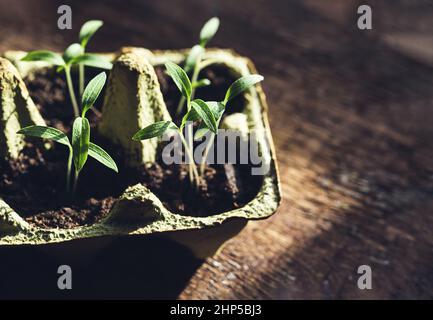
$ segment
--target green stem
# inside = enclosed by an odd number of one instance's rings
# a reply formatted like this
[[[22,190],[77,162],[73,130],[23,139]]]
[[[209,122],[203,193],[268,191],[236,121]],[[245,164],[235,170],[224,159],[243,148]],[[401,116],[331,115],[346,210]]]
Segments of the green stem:
[[[199,57],[197,60],[196,65],[195,63],[193,74],[191,79],[191,83],[193,83],[197,82],[198,76],[201,69],[200,66],[200,62],[201,58]],[[191,92],[191,96],[190,100],[193,100],[195,95],[196,88],[192,88]]]
[[[178,105],[177,108],[176,114],[177,112],[178,116],[182,111],[185,101],[185,97],[182,95]]]
[[[186,127],[188,138],[188,147],[190,151],[193,150],[193,127],[191,123],[187,123]],[[189,174],[191,182],[194,178],[193,177],[193,170],[194,170],[192,166],[194,163],[194,167],[195,165],[194,159],[191,157],[190,156],[191,160],[189,164]],[[190,100],[188,100],[187,103],[187,109],[189,113],[191,107],[190,102]]]
[[[79,90],[80,96],[82,96],[84,91],[84,84],[85,72],[85,68],[83,64],[79,64]]]
[[[190,179],[191,183],[193,183],[195,179],[195,183],[197,187],[200,179],[200,177],[197,170],[197,166],[196,166],[194,161],[192,152],[190,148],[189,149],[188,144],[183,135],[181,131],[179,129],[179,134],[181,138],[183,144],[185,148],[187,154],[191,161],[190,162],[190,169],[192,172],[191,176],[190,174]]]
[[[200,57],[199,57],[194,67],[194,69],[191,81],[192,84],[196,82],[198,78],[199,73],[201,69],[200,63],[201,61]],[[182,95],[177,107],[177,111],[176,111],[178,115],[182,112],[183,107],[185,103],[185,97]],[[195,88],[192,88],[190,101],[191,100],[193,100],[195,95]]]
[[[200,165],[200,174],[203,178],[206,163],[209,152],[215,137],[215,135],[212,131],[211,136],[207,142],[202,160],[201,164]]]
[[[77,185],[77,184],[79,176],[79,171],[75,170],[75,176],[73,186],[73,193],[75,196]]]
[[[73,155],[73,151],[71,147],[69,147],[69,154],[67,168],[66,186],[67,193],[71,192],[70,191],[70,181],[72,165]]]
[[[189,177],[192,184],[195,179],[196,183],[196,186],[198,186],[200,177],[198,174],[197,167],[194,161],[192,152],[193,148],[193,129],[192,124],[187,124],[186,128],[188,137],[188,143],[185,139],[182,133],[180,131],[181,138],[190,159],[189,168]],[[200,65],[201,57],[198,57],[194,69],[191,81],[192,84],[197,81],[200,70]],[[183,95],[179,102],[177,109],[177,114],[180,114],[183,108],[186,99]],[[190,102],[194,98],[195,92],[195,88],[192,88],[191,95],[190,99],[187,100],[187,111],[189,112],[191,108]]]
[[[199,56],[195,65],[191,82],[192,83],[196,82],[197,80],[200,69],[200,58]],[[188,141],[190,150],[193,150],[193,128],[192,124],[188,124],[190,125],[187,125],[188,135]],[[187,101],[187,111],[189,112],[191,108],[191,106],[190,101],[194,99],[195,91],[194,87],[191,92],[191,96],[189,101]],[[194,168],[193,169],[190,162],[190,176],[192,176],[192,172],[195,168],[196,174],[198,177],[197,169],[194,163]],[[197,177],[197,185],[199,181]],[[193,163],[195,161],[193,159],[192,161]]]
[[[69,92],[70,95],[73,108],[75,117],[79,117],[79,109],[74,91],[71,77],[70,70],[70,66],[66,66],[65,69],[66,78]]]

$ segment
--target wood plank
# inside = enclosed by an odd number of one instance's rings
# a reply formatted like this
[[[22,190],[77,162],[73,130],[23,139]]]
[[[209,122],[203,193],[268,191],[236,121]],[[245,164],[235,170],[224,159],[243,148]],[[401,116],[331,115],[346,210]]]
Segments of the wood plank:
[[[408,11],[412,17],[421,16],[431,21],[433,6],[423,1],[396,1],[392,8],[377,1],[372,2],[375,17],[380,17],[372,33],[358,31],[351,19],[333,18],[333,11],[322,12],[319,7],[292,1],[256,1],[242,7],[238,2],[225,0],[216,2],[194,1],[104,1],[104,5],[85,1],[74,1],[74,31],[57,32],[55,7],[60,1],[1,0],[0,5],[1,49],[62,49],[73,39],[81,22],[90,18],[102,18],[106,24],[91,46],[100,50],[114,50],[123,45],[137,45],[152,48],[182,48],[195,43],[200,25],[211,15],[218,14],[222,20],[221,29],[214,43],[218,46],[233,48],[240,53],[251,57],[265,78],[264,86],[270,107],[271,126],[278,154],[284,198],[278,213],[268,220],[251,223],[216,256],[207,260],[200,266],[179,295],[179,299],[315,298],[433,298],[433,227],[433,125],[433,69],[383,41],[386,35],[411,26],[394,17]],[[373,290],[363,292],[357,288],[357,267],[365,263],[373,268]],[[423,26],[416,25],[413,30],[416,34]]]

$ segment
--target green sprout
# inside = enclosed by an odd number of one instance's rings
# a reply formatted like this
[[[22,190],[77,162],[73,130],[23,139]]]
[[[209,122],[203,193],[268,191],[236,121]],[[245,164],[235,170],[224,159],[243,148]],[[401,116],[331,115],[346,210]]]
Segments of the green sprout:
[[[180,126],[170,121],[161,121],[150,125],[140,130],[133,136],[133,140],[138,141],[161,136],[168,130],[175,130],[178,132],[185,149],[186,153],[190,160],[189,163],[189,176],[191,183],[195,183],[197,187],[200,183],[200,177],[193,156],[193,145],[192,134],[188,137],[191,137],[187,143],[182,130],[187,126],[189,121],[193,121],[200,118],[212,132],[216,133],[217,129],[217,124],[213,113],[208,105],[204,101],[199,99],[191,100],[192,88],[191,82],[185,71],[179,66],[171,62],[167,62],[165,65],[168,73],[171,77],[182,94],[185,98],[187,105],[188,111],[182,119]]]
[[[91,20],[86,22],[85,22],[81,28],[79,34],[79,41],[84,55],[87,45],[91,37],[95,34],[97,30],[103,26],[103,22],[99,20]],[[85,67],[84,63],[80,63],[79,66],[79,89],[80,95],[82,95],[84,90]]]
[[[219,102],[213,101],[206,102],[200,99],[191,100],[191,95],[193,86],[185,71],[179,66],[171,62],[167,62],[166,65],[167,72],[172,78],[187,103],[187,112],[183,117],[179,127],[171,121],[160,121],[152,124],[140,130],[133,136],[133,140],[138,141],[162,136],[166,131],[171,130],[177,131],[185,148],[187,154],[191,161],[189,161],[190,171],[190,179],[191,183],[195,182],[196,186],[199,184],[204,174],[206,160],[211,146],[228,103],[230,101],[259,82],[263,80],[262,75],[248,75],[240,78],[232,83],[228,89],[223,100]],[[192,139],[187,142],[183,134],[183,129],[187,126],[187,122],[194,122],[200,120],[200,124],[194,136],[195,139],[200,139],[210,131],[211,136],[206,145],[204,155],[201,164],[199,173],[193,158],[193,148]]]
[[[69,153],[67,165],[66,186],[66,191],[70,193],[72,169],[72,163],[74,164],[74,168],[72,193],[75,194],[79,175],[85,164],[89,156],[118,173],[117,165],[108,153],[99,146],[90,141],[90,127],[89,122],[86,116],[87,111],[91,108],[97,99],[106,81],[106,73],[102,72],[90,81],[83,92],[82,101],[82,115],[76,118],[73,124],[71,142],[64,132],[55,128],[35,125],[23,128],[17,132],[20,134],[51,140],[64,145],[68,147]]]
[[[227,106],[228,102],[233,99],[240,94],[249,89],[259,82],[263,81],[263,76],[256,74],[247,75],[240,78],[233,82],[228,89],[224,98],[224,100],[218,102],[214,101],[208,101],[206,102],[212,111],[216,120],[217,130]],[[210,132],[211,135],[209,139],[207,140],[205,149],[200,166],[200,175],[203,176],[208,155],[213,142],[215,137],[215,131],[210,129],[204,121],[199,126],[194,136],[194,140],[198,140]]]
[[[74,90],[71,74],[71,70],[74,65],[78,65],[80,70],[80,94],[82,94],[81,87],[84,87],[84,66],[92,67],[109,70],[112,69],[112,63],[102,56],[94,54],[89,54],[85,53],[85,48],[90,38],[100,26],[94,21],[90,21],[83,25],[80,34],[80,43],[74,43],[67,47],[63,55],[47,50],[39,50],[30,52],[20,60],[25,61],[42,61],[52,65],[57,66],[57,73],[64,70],[69,93],[75,117],[79,116],[80,112],[76,96]]]
[[[204,24],[201,30],[200,35],[199,44],[193,46],[190,51],[187,57],[184,65],[184,69],[187,74],[192,73],[191,81],[192,85],[191,99],[194,99],[195,93],[195,89],[205,86],[211,85],[209,79],[204,79],[198,80],[199,72],[209,63],[202,61],[206,46],[208,43],[214,36],[218,30],[220,22],[217,17],[213,17]],[[177,109],[177,115],[181,114],[185,104],[185,98],[186,97],[182,96],[179,102]]]

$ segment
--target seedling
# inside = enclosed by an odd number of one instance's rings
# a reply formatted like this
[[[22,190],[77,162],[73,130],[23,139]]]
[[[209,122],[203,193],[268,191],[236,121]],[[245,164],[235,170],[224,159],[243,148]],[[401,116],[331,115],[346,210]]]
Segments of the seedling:
[[[218,30],[220,22],[217,17],[213,17],[204,24],[201,30],[199,40],[199,44],[193,46],[190,51],[186,59],[184,67],[187,74],[192,72],[191,85],[191,92],[189,97],[190,101],[194,99],[196,90],[197,88],[210,85],[210,81],[207,79],[198,80],[199,71],[207,64],[202,63],[202,57],[205,51],[205,48],[208,43],[214,36]],[[187,96],[182,95],[177,108],[177,114],[180,115],[184,107]],[[193,141],[192,126],[188,125],[186,129],[188,133],[188,143],[192,150]],[[187,112],[190,112],[190,105],[187,101]],[[190,178],[192,178],[192,171],[193,169],[190,165]]]
[[[192,71],[192,76],[191,80],[192,86],[191,99],[194,99],[195,93],[195,89],[201,87],[210,85],[210,81],[208,79],[204,79],[198,80],[199,73],[208,63],[202,64],[202,58],[207,44],[214,36],[218,30],[220,22],[217,17],[213,17],[204,24],[201,30],[200,35],[199,44],[194,45],[191,49],[187,57],[184,65],[184,69],[187,74],[190,74]],[[177,114],[181,114],[185,103],[185,98],[186,97],[182,96],[179,102],[177,109]]]
[[[217,131],[223,115],[226,109],[228,102],[243,92],[249,89],[256,84],[264,79],[263,76],[256,74],[241,77],[232,83],[226,92],[226,94],[223,100],[219,102],[213,101],[208,101],[207,104],[213,112],[216,121]],[[212,146],[215,136],[215,131],[210,129],[205,122],[202,122],[199,127],[194,136],[194,139],[197,140],[201,139],[202,137],[210,132],[211,136],[210,139],[207,140],[206,145],[200,166],[200,175],[204,174],[205,167],[210,148]]]
[[[218,129],[219,124],[221,120],[228,102],[241,93],[263,80],[262,75],[247,75],[233,82],[227,91],[223,100],[219,102],[212,101],[206,102],[200,99],[191,100],[192,84],[185,71],[181,67],[171,62],[165,64],[167,72],[171,77],[182,94],[186,101],[188,110],[182,119],[180,127],[170,121],[161,121],[150,125],[140,130],[131,138],[136,141],[154,138],[162,136],[167,130],[176,130],[180,136],[186,152],[189,158],[190,172],[190,181],[198,185],[203,177],[206,160],[211,146]],[[192,140],[187,142],[182,132],[188,122],[193,122],[196,121],[202,121],[195,135],[195,139],[199,139],[209,132],[213,135],[207,142],[199,173],[193,158],[193,147]],[[188,125],[192,128],[191,124]]]
[[[114,171],[119,172],[116,164],[109,154],[100,147],[90,141],[90,127],[89,122],[86,116],[87,111],[91,108],[97,99],[106,81],[106,73],[102,72],[88,83],[83,93],[82,100],[82,115],[76,118],[73,125],[71,142],[66,134],[55,128],[43,126],[29,126],[18,131],[19,134],[51,140],[64,145],[68,147],[69,153],[67,165],[66,188],[69,193],[71,185],[72,163],[74,164],[73,186],[72,190],[73,194],[75,193],[79,175],[87,160],[88,155]]]
[[[52,65],[57,66],[57,71],[59,72],[64,70],[69,93],[75,117],[79,116],[80,112],[75,93],[71,76],[71,69],[74,65],[78,65],[80,69],[80,89],[84,84],[84,66],[94,67],[108,70],[112,68],[112,63],[105,58],[99,55],[85,53],[85,48],[90,38],[97,30],[99,28],[95,22],[89,21],[90,25],[88,24],[83,25],[80,35],[80,43],[74,43],[67,47],[63,55],[51,51],[41,50],[29,52],[26,56],[21,59],[23,61],[43,61]]]
[[[178,133],[185,148],[185,150],[189,159],[189,177],[191,182],[198,186],[200,182],[200,177],[197,170],[197,167],[194,161],[193,154],[192,133],[188,142],[187,142],[183,134],[183,129],[187,126],[191,126],[188,122],[198,117],[203,120],[206,125],[212,132],[216,133],[217,125],[213,113],[209,107],[204,101],[199,99],[191,100],[192,86],[191,82],[185,71],[179,66],[171,62],[165,64],[167,72],[173,80],[185,99],[187,104],[188,111],[184,116],[179,127],[174,123],[170,121],[161,121],[150,125],[140,130],[131,138],[136,141],[148,139],[161,136],[168,130],[176,130]]]
[[[84,23],[80,30],[79,36],[79,40],[83,53],[85,53],[87,45],[91,37],[95,34],[98,29],[102,27],[103,23],[102,21],[98,20],[91,20]],[[84,90],[85,67],[84,63],[80,63],[79,66],[79,89],[80,95],[82,95]]]

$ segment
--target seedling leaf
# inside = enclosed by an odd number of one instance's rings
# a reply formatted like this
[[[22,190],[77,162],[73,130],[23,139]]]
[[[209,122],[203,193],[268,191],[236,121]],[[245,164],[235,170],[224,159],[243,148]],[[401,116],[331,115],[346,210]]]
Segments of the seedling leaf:
[[[71,145],[67,136],[61,131],[55,128],[43,126],[39,126],[33,125],[34,126],[30,126],[23,128],[16,133],[21,134],[23,134],[29,136],[35,137],[52,140],[59,143],[67,146],[70,147]]]
[[[27,53],[27,55],[22,58],[21,61],[43,61],[49,63],[53,65],[61,66],[65,64],[65,62],[60,54],[55,53],[50,51],[42,50],[38,50],[40,51],[34,51]]]
[[[208,101],[206,102],[212,112],[213,112],[215,120],[216,120],[217,124],[219,123],[220,119],[223,114],[225,109],[225,105],[221,102],[212,101]]]
[[[112,69],[112,64],[109,60],[102,56],[95,54],[83,54],[79,56],[78,56],[72,60],[73,65],[74,64],[82,64],[86,66],[109,70]]]
[[[191,102],[191,106],[200,117],[206,125],[212,132],[217,133],[217,126],[214,114],[210,108],[207,104],[207,103],[200,99],[197,99]]]
[[[194,135],[194,140],[199,140],[209,132],[211,131],[206,127],[207,126],[203,123],[201,124],[200,124],[198,129],[196,131]]]
[[[118,169],[116,164],[109,154],[107,152],[97,145],[91,142],[89,144],[89,148],[88,152],[89,156],[93,158],[101,163],[107,167],[118,173]]]
[[[185,62],[185,64],[184,69],[186,73],[190,73],[194,68],[199,58],[204,52],[205,51],[203,47],[199,45],[194,45],[196,46],[193,46],[189,53]]]
[[[204,48],[207,44],[214,36],[218,30],[220,22],[218,18],[217,17],[213,17],[205,23],[201,30],[200,35],[200,45]]]
[[[188,100],[190,99],[192,90],[192,86],[190,81],[186,73],[181,67],[176,64],[171,62],[167,62],[165,65],[166,68],[168,73],[171,77],[182,94]]]
[[[220,121],[225,109],[225,105],[221,102],[212,101],[208,101],[206,102],[213,114],[216,121],[216,125],[218,129],[219,125]],[[210,131],[208,127],[207,127],[205,123],[201,123],[195,133],[194,137],[195,141],[200,139],[204,136]]]
[[[73,157],[74,161],[75,169],[79,172],[84,166],[87,160],[90,140],[90,128],[89,123],[87,119],[82,117],[77,117],[73,123],[72,138]]]
[[[189,122],[194,122],[200,119],[200,115],[192,108],[183,116],[180,127],[180,131],[181,130],[184,128],[188,121]]]
[[[264,79],[262,75],[253,74],[255,75],[250,75],[244,76],[233,82],[227,91],[226,94],[225,98],[223,103],[225,104],[230,100],[234,98],[241,93],[246,90],[253,86]]]
[[[189,112],[187,112],[183,118],[181,127],[183,127],[187,120],[188,121],[194,122],[200,119],[200,115],[192,108]]]
[[[91,108],[99,96],[105,84],[106,80],[106,76],[105,72],[102,72],[99,74],[89,82],[85,89],[83,93],[82,100],[82,112],[84,118],[86,112]]]
[[[82,47],[84,48],[86,47],[89,40],[94,34],[103,24],[103,22],[99,20],[92,20],[85,22],[81,28],[79,35],[79,40],[80,42]]]
[[[83,54],[84,52],[84,51],[80,44],[76,43],[73,43],[66,49],[63,55],[63,58],[66,64],[70,64],[73,59]]]
[[[134,135],[132,139],[136,141],[144,140],[149,139],[156,137],[162,136],[167,130],[172,129],[177,129],[177,127],[173,122],[169,121],[160,121],[152,124],[140,130]]]
[[[203,87],[208,86],[212,83],[211,82],[209,79],[205,78],[206,79],[202,79],[193,83],[192,84],[193,89],[199,88]]]

